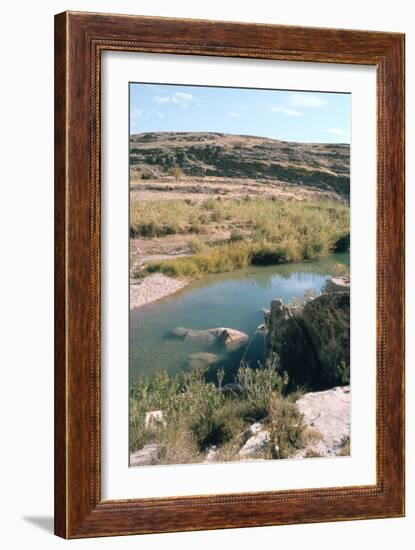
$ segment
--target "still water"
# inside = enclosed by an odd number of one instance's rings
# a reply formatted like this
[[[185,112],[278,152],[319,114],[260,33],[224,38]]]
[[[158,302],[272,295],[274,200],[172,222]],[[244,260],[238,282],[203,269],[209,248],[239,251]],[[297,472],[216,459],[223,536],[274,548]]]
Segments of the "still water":
[[[341,263],[349,267],[349,253],[337,253],[323,260],[263,267],[251,267],[230,273],[212,275],[195,282],[173,295],[138,309],[130,311],[130,381],[133,382],[138,375],[151,375],[158,370],[168,370],[171,374],[188,368],[188,358],[190,354],[204,351],[220,354],[223,359],[223,366],[229,377],[237,368],[242,357],[251,364],[261,360],[263,356],[264,344],[263,336],[255,332],[264,319],[263,309],[269,309],[272,300],[278,298],[286,303],[295,298],[300,297],[308,290],[320,291],[327,277],[333,274],[335,264]],[[190,343],[171,337],[170,332],[177,326],[198,330],[219,327],[233,328],[247,333],[251,339],[248,350],[243,348],[225,356],[223,350],[213,349],[194,342]]]

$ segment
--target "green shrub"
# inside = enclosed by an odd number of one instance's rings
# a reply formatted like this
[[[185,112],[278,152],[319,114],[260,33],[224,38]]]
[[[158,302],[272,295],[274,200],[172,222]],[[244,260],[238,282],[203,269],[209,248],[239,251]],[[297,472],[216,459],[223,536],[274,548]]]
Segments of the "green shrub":
[[[172,175],[177,181],[183,174],[183,172],[181,168],[177,166],[172,166],[168,169],[168,173],[171,177]]]
[[[269,405],[271,397],[275,393],[281,394],[287,382],[287,380],[278,374],[277,369],[279,361],[275,355],[273,362],[269,362],[261,368],[253,369],[243,363],[238,370],[236,377],[236,381],[241,387],[245,398],[251,408],[256,419],[266,414],[266,410]]]
[[[306,443],[306,426],[300,413],[295,405],[281,398],[278,394],[274,394],[271,398],[268,405],[268,423],[270,430],[270,450],[272,458],[289,458],[295,451],[304,447]]]

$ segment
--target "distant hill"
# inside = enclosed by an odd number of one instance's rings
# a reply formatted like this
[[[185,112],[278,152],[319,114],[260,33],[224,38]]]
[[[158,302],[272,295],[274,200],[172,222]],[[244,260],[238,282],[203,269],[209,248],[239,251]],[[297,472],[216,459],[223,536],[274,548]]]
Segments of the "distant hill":
[[[260,180],[274,180],[282,183],[331,191],[345,199],[349,198],[350,178],[350,146],[346,144],[315,144],[279,141],[274,139],[251,136],[204,132],[148,132],[130,136],[130,165],[137,177],[145,179],[163,178],[169,175],[169,169],[176,166],[180,168],[184,176],[202,177],[209,176],[228,178],[246,178]]]

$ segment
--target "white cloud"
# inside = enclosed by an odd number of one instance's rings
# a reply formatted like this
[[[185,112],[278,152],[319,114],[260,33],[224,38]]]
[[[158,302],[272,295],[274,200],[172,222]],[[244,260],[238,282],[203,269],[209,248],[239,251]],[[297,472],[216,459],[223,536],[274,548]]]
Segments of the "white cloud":
[[[234,112],[228,112],[228,114],[227,112],[228,116],[236,118],[240,118],[242,116],[238,113]]]
[[[173,103],[183,108],[187,108],[191,102],[198,103],[198,101],[192,94],[183,92],[175,92],[174,94],[167,96],[153,96],[153,101],[160,105],[169,103]]]
[[[180,92],[176,92],[172,97],[172,101],[176,104],[183,108],[187,108],[191,102],[197,102],[196,98],[191,94],[189,93]]]
[[[326,105],[325,101],[318,96],[312,94],[302,93],[291,93],[287,98],[283,104],[270,107],[270,112],[276,113],[288,116],[293,116],[298,117],[303,115],[302,109],[317,108],[321,108]]]
[[[289,116],[302,116],[302,113],[294,108],[283,105],[278,105],[280,106],[275,106],[270,108],[270,111],[273,112]]]
[[[324,130],[327,133],[340,137],[345,137],[346,135],[346,133],[344,129],[336,128],[328,128]]]
[[[180,92],[176,92],[173,97],[173,100],[180,101],[188,101],[186,102],[194,101],[196,100],[192,94],[188,93]]]
[[[156,103],[161,104],[167,103],[171,101],[171,98],[168,96],[154,96],[153,99]]]
[[[321,108],[325,106],[326,102],[320,97],[310,93],[293,93],[288,96],[287,105],[291,107],[316,108]]]

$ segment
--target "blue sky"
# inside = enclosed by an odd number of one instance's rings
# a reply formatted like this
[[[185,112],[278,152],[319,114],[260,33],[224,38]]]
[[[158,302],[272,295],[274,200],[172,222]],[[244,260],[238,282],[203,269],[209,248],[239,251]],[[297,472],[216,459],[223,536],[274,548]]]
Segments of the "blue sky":
[[[261,136],[288,141],[335,143],[350,143],[351,109],[351,95],[338,93],[229,88],[130,83],[130,130],[132,134],[151,131],[204,132],[208,131]]]

